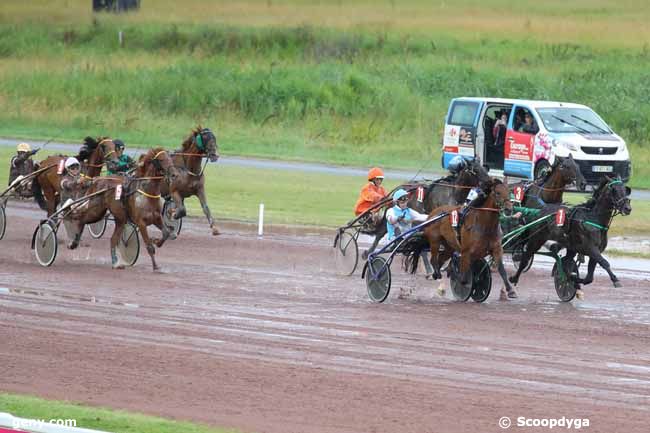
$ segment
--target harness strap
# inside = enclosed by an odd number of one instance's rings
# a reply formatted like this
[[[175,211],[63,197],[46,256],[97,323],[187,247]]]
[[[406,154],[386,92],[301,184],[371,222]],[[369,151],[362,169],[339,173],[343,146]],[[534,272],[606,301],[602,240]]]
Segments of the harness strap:
[[[160,199],[161,197],[161,195],[159,194],[155,195],[149,194],[144,191],[140,189],[135,190],[146,197],[154,199]]]
[[[582,221],[582,223],[587,225],[592,226],[601,230],[606,231],[608,230],[608,227],[603,226],[599,224],[589,221]]]

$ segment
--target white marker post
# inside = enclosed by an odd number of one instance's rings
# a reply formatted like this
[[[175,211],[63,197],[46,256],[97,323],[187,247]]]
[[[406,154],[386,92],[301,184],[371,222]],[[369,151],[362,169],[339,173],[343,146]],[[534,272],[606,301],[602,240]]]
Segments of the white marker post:
[[[258,238],[262,238],[263,236],[264,213],[264,204],[260,202],[259,211],[258,232]]]
[[[123,47],[123,32],[121,30],[118,32],[118,36],[119,46],[122,47]]]

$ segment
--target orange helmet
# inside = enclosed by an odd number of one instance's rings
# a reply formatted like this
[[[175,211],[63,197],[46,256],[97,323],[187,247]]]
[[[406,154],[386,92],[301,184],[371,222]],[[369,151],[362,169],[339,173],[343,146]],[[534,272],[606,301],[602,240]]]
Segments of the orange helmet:
[[[369,181],[375,179],[375,178],[379,178],[383,179],[384,178],[384,174],[383,170],[377,167],[372,167],[368,173],[368,179]]]

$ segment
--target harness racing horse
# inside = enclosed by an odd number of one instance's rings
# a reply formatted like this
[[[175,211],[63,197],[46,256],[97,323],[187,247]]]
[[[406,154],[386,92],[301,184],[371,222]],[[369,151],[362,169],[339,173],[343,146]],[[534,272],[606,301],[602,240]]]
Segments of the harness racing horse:
[[[162,194],[166,201],[171,197],[175,206],[169,208],[170,212],[175,211],[172,218],[179,219],[186,215],[186,209],[184,205],[184,199],[191,196],[196,196],[199,200],[204,213],[212,230],[212,235],[218,235],[219,231],[216,226],[207,203],[205,192],[205,179],[202,164],[203,157],[207,157],[210,162],[216,162],[219,157],[217,139],[210,129],[197,126],[187,138],[183,141],[181,150],[175,151],[172,155],[173,162],[178,172],[178,176],[170,183],[162,185]]]
[[[482,182],[486,182],[490,180],[487,170],[481,165],[479,157],[466,161],[465,167],[457,174],[444,177],[427,184],[419,184],[410,183],[401,185],[395,189],[401,188],[415,193],[409,194],[408,206],[420,213],[430,214],[433,209],[443,205],[454,205],[463,203],[472,188],[477,186]],[[374,227],[374,232],[369,231],[365,233],[376,236],[370,248],[362,253],[362,258],[365,260],[370,252],[374,251],[380,241],[387,232],[385,215],[378,227]]]
[[[55,212],[60,200],[61,186],[61,177],[57,170],[67,157],[63,155],[55,155],[48,157],[39,163],[39,167],[51,167],[37,176],[32,183],[32,191],[35,199],[41,209],[47,210],[48,218]],[[111,139],[107,137],[100,137],[96,139],[89,137],[85,137],[82,149],[76,158],[81,162],[81,173],[86,177],[91,178],[98,177],[105,162],[110,161],[117,162],[118,158],[115,151],[115,145]]]
[[[540,208],[547,204],[562,203],[563,193],[566,186],[575,183],[580,191],[584,191],[587,184],[585,179],[571,154],[562,160],[556,159],[551,171],[547,176],[530,184],[526,190],[522,202],[522,206],[532,208]]]
[[[137,226],[151,258],[154,271],[160,270],[155,260],[155,250],[152,239],[148,235],[147,229],[148,225],[154,225],[162,231],[162,239],[156,241],[156,246],[161,247],[171,232],[162,222],[161,185],[168,181],[172,181],[176,174],[172,159],[164,149],[156,148],[150,150],[140,158],[133,178],[122,176],[109,176],[95,178],[86,193],[88,195],[99,193],[78,209],[69,215],[70,223],[67,228],[74,239],[68,247],[72,249],[77,248],[84,225],[96,222],[104,218],[107,211],[111,212],[115,221],[115,229],[111,238],[111,253],[112,265],[115,270],[124,268],[117,255],[116,247],[127,222],[131,221]],[[121,194],[116,193],[116,188],[121,188]]]
[[[434,270],[433,279],[440,279],[442,275],[440,270],[443,264],[452,256],[453,252],[460,253],[460,283],[465,286],[472,284],[471,266],[475,261],[491,255],[498,266],[498,271],[505,285],[508,297],[513,298],[517,297],[516,291],[509,285],[507,274],[502,260],[503,254],[499,224],[500,210],[509,203],[509,195],[507,186],[497,179],[493,179],[480,185],[487,197],[480,207],[471,207],[458,230],[453,226],[449,218],[445,218],[424,228],[423,235],[428,242],[431,253],[431,263]],[[430,214],[430,218],[446,212],[451,213],[458,210],[458,206],[448,205],[436,208]],[[416,269],[420,251],[427,244],[419,243],[419,248],[415,254],[409,253],[412,273]],[[440,245],[444,245],[444,252],[440,251]]]
[[[523,251],[523,256],[516,274],[509,279],[515,286],[522,272],[522,265],[550,239],[559,243],[553,248],[567,248],[567,253],[562,260],[565,272],[572,273],[576,271],[574,257],[578,253],[589,257],[588,272],[585,278],[576,280],[577,284],[588,284],[592,282],[596,264],[600,265],[608,274],[615,287],[621,287],[621,283],[612,271],[608,262],[601,253],[607,247],[607,232],[613,218],[616,214],[629,215],[632,210],[629,197],[631,190],[624,185],[620,177],[612,178],[604,175],[598,187],[594,192],[592,198],[585,203],[568,209],[564,206],[552,205],[545,206],[540,213],[540,217],[552,215],[564,210],[566,214],[566,221],[560,226],[552,218],[530,233]]]

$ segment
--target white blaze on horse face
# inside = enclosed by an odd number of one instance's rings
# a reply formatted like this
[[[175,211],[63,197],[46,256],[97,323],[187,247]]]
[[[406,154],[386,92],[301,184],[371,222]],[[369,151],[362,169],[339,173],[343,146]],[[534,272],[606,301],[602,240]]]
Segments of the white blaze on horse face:
[[[59,174],[59,175],[63,173],[65,161],[63,158],[62,160],[60,160],[57,170],[57,174]]]
[[[118,184],[115,189],[115,200],[120,200],[122,192],[122,185],[120,184]]]

